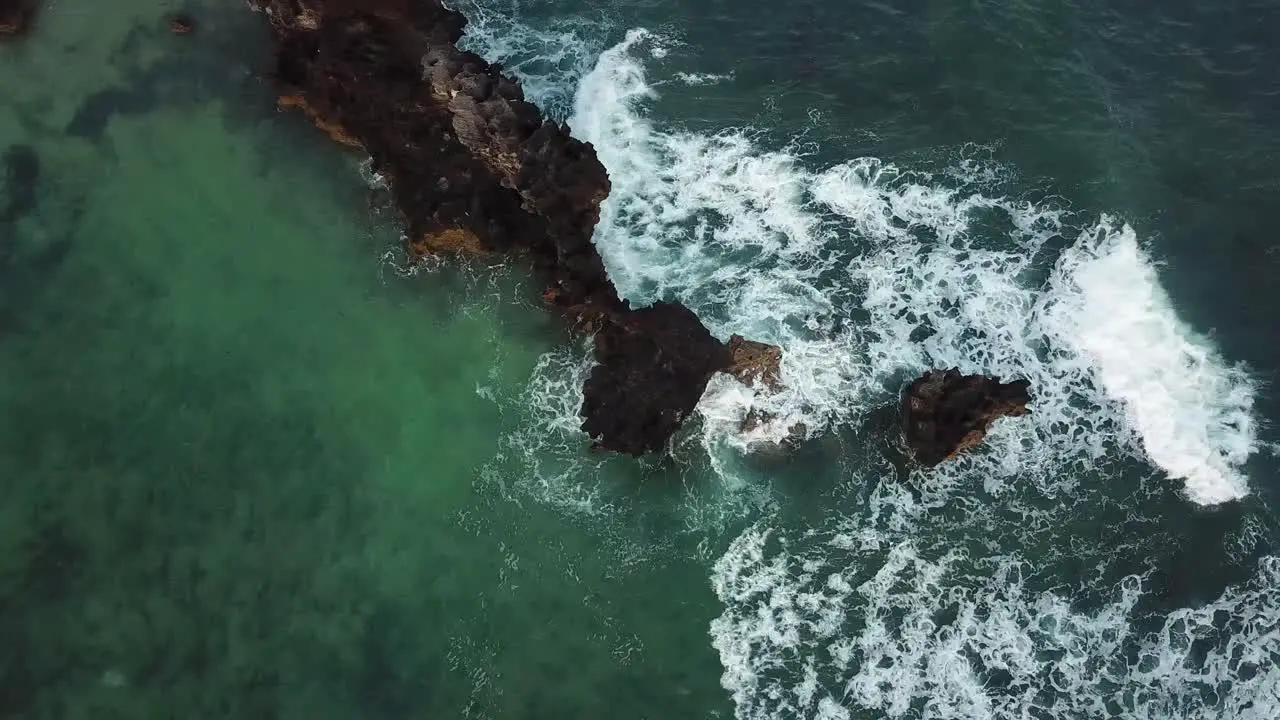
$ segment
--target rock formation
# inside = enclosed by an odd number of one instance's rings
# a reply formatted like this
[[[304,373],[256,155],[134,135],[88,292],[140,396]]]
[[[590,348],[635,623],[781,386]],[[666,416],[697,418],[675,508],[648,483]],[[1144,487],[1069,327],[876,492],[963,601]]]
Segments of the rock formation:
[[[931,467],[971,449],[981,443],[992,423],[1002,417],[1017,417],[1029,413],[1028,404],[1031,400],[1028,381],[1024,380],[1002,383],[999,379],[978,375],[963,375],[956,368],[945,371],[931,370],[905,388],[902,411],[906,441],[917,461]]]
[[[184,13],[176,13],[169,17],[169,26],[172,33],[179,36],[188,35],[195,31],[195,21],[191,16]]]
[[[716,372],[724,369],[733,361],[729,349],[712,336],[689,309],[679,304],[657,303],[647,308],[627,312],[623,318],[604,323],[595,338],[595,354],[599,364],[592,370],[584,386],[583,427],[591,436],[602,438],[601,445],[610,449],[637,455],[662,449],[665,443],[694,408],[708,380]]]
[[[728,345],[731,355],[731,363],[726,371],[744,384],[750,386],[759,381],[767,388],[775,390],[780,387],[780,370],[782,355],[780,347],[745,339],[739,335],[732,335]]]
[[[36,0],[0,0],[0,35],[16,35],[24,33],[31,21],[35,10]]]
[[[526,255],[549,285],[544,297],[579,329],[596,332],[596,367],[586,384],[582,427],[605,448],[636,454],[661,448],[698,401],[712,373],[729,369],[735,354],[712,336],[686,307],[663,303],[636,311],[619,297],[591,240],[610,182],[591,146],[572,138],[564,127],[545,120],[516,83],[478,56],[455,48],[466,19],[434,0],[248,0],[269,18],[277,45],[275,77],[282,107],[300,108],[332,139],[370,154],[374,170],[384,177],[406,228],[411,254],[422,255],[445,250]]]

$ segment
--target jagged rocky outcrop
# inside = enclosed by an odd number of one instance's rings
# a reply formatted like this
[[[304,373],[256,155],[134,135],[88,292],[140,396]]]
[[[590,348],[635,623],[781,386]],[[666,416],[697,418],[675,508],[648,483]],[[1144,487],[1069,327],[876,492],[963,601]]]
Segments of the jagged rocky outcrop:
[[[591,436],[602,438],[601,445],[617,451],[636,454],[661,450],[665,443],[694,408],[709,378],[733,362],[730,350],[710,334],[689,309],[681,305],[660,302],[646,308],[630,312],[618,321],[606,322],[594,338],[597,362],[584,385],[583,427]],[[697,396],[689,388],[699,388]]]
[[[1028,381],[1019,379],[1005,384],[996,378],[979,375],[963,375],[957,368],[944,371],[930,370],[906,388],[901,402],[906,442],[916,460],[927,466],[935,466],[980,444],[991,424],[1001,417],[1017,417],[1030,413],[1028,405],[1031,401]]]
[[[776,390],[781,386],[780,376],[782,353],[780,347],[746,339],[739,335],[732,335],[728,344],[732,361],[726,371],[745,385],[751,386],[761,382],[767,389]]]
[[[247,0],[270,19],[277,46],[276,78],[282,107],[300,108],[332,139],[370,154],[374,169],[385,178],[415,254],[451,251],[523,254],[548,281],[545,299],[581,330],[596,332],[596,367],[585,385],[583,428],[605,448],[634,454],[661,448],[697,402],[712,374],[734,367],[735,352],[714,338],[685,306],[663,303],[637,311],[620,299],[591,240],[610,181],[590,145],[572,138],[564,127],[545,120],[516,83],[480,57],[455,47],[466,23],[463,16],[433,0]]]
[[[18,35],[24,33],[30,25],[35,12],[36,0],[0,0],[0,36],[9,35]]]

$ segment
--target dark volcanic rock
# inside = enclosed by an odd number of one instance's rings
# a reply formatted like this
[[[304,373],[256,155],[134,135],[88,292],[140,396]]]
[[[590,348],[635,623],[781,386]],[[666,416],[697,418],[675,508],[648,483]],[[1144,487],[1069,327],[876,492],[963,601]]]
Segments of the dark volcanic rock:
[[[595,355],[600,364],[593,369],[584,386],[583,429],[593,437],[602,437],[601,445],[609,449],[636,455],[659,450],[694,408],[711,375],[728,367],[732,360],[730,350],[710,334],[689,309],[677,304],[657,303],[652,306],[627,313],[623,322],[606,322],[595,338]]]
[[[729,367],[732,354],[684,306],[665,304],[634,311],[620,299],[591,240],[610,181],[590,145],[572,138],[564,127],[545,120],[516,83],[478,56],[455,48],[466,19],[434,0],[249,0],[249,5],[269,16],[277,44],[276,78],[282,107],[299,107],[332,139],[370,154],[374,170],[384,177],[406,227],[411,254],[422,255],[444,250],[526,255],[549,283],[544,298],[567,315],[576,328],[597,332],[596,357],[600,363],[585,386],[583,428],[605,448],[632,453],[660,449],[697,402],[711,374]]]
[[[524,101],[522,89],[478,56],[454,48],[465,22],[462,16],[430,0],[253,0],[271,17],[279,44],[277,76],[282,92],[282,106],[299,106],[332,138],[370,153],[376,171],[386,176],[416,253],[462,248],[499,252],[524,251],[551,280],[556,303],[566,308],[602,309],[616,307],[618,298],[589,239],[610,184],[591,147],[571,138],[563,128],[545,121],[536,107]]]
[[[931,370],[909,385],[903,396],[903,418],[907,443],[918,461],[927,466],[934,466],[980,444],[992,423],[1002,417],[1016,417],[1029,413],[1027,406],[1031,400],[1028,381],[1024,380],[1002,383],[997,379],[979,375],[962,375],[957,368],[945,371]]]
[[[34,14],[36,0],[0,0],[0,35],[15,35],[23,33],[29,25]]]

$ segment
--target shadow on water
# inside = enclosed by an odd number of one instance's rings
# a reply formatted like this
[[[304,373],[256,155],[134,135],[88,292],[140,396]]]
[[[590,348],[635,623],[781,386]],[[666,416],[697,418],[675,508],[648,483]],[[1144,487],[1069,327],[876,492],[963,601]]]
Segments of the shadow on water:
[[[0,164],[3,164],[3,185],[0,185],[0,224],[11,224],[32,212],[36,203],[36,186],[40,177],[40,158],[34,149],[25,145],[12,145],[0,157]]]
[[[22,221],[35,213],[38,208],[42,178],[40,157],[34,148],[24,145],[13,145],[0,154],[0,163],[3,167],[3,182],[0,186],[0,337],[22,326],[22,308],[31,302],[44,281],[64,263],[72,246],[71,233],[56,232],[54,237],[43,240],[22,230]],[[71,228],[76,226],[79,213],[78,208],[71,208]]]
[[[275,113],[271,95],[264,90],[260,72],[268,67],[269,45],[265,24],[261,16],[233,3],[222,9],[187,14],[198,19],[198,30],[188,35],[175,35],[166,19],[132,28],[113,56],[112,63],[126,72],[127,80],[123,83],[101,89],[85,98],[63,130],[67,135],[100,143],[113,117],[144,115],[163,107],[190,106],[221,100],[224,117],[230,123],[253,123]],[[163,55],[157,59],[145,59],[157,48],[163,48]]]

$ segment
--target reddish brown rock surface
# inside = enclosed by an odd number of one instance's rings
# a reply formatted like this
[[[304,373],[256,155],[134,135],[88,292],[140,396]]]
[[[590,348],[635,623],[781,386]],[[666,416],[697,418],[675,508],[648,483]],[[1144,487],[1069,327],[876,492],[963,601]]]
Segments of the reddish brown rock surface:
[[[902,398],[906,441],[917,461],[927,466],[934,466],[980,444],[993,422],[1002,417],[1017,417],[1031,412],[1027,406],[1030,402],[1029,383],[1023,379],[1003,384],[999,379],[978,375],[963,375],[955,369],[945,371],[931,370],[909,385]]]
[[[732,335],[728,345],[731,355],[731,363],[726,371],[748,386],[761,382],[769,389],[778,389],[780,385],[780,370],[782,355],[779,347],[755,341],[748,340],[738,335]]]
[[[29,26],[34,15],[36,0],[0,0],[0,35],[17,35],[25,32]]]
[[[565,128],[545,120],[535,106],[525,101],[521,88],[477,55],[456,49],[466,19],[434,0],[248,0],[269,18],[278,47],[275,75],[283,107],[300,107],[329,137],[370,154],[374,170],[384,178],[405,225],[411,252],[461,251],[522,254],[547,279],[546,301],[566,314],[575,327],[596,333],[596,367],[584,387],[583,427],[604,448],[635,454],[660,449],[696,404],[712,374],[730,368],[734,354],[707,331],[687,307],[663,303],[636,311],[618,297],[591,239],[610,180],[590,145],[572,138]]]

